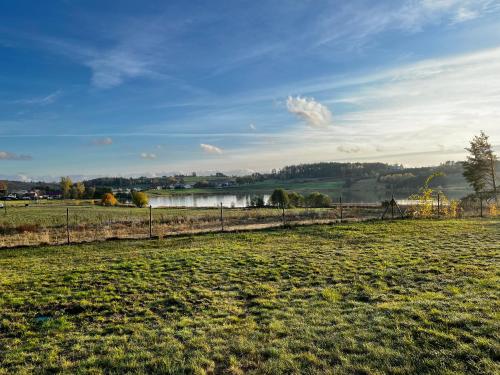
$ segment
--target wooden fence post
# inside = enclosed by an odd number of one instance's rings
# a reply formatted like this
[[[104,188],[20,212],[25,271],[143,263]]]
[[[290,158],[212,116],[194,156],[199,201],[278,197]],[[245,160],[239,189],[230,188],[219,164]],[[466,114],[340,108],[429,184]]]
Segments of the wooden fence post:
[[[439,219],[440,215],[440,193],[438,193],[437,196],[437,216]]]
[[[221,231],[224,232],[224,223],[223,208],[223,204],[221,201],[220,206],[220,217],[221,227]]]
[[[67,237],[67,243],[69,246],[70,242],[70,237],[69,220],[69,209],[67,206],[66,215],[66,221]]]
[[[149,237],[151,240],[152,236],[152,205],[150,205],[149,208]]]
[[[342,200],[342,196],[341,194],[339,198],[340,208],[340,222],[344,221],[343,220],[343,207]]]
[[[284,227],[285,225],[285,206],[286,205],[282,204],[282,221]]]

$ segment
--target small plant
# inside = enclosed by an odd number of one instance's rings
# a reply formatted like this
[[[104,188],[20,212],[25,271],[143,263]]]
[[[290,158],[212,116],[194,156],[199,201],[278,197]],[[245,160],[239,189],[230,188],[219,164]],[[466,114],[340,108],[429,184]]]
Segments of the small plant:
[[[495,202],[490,202],[488,206],[488,211],[490,216],[494,217],[497,216],[497,206]]]
[[[416,201],[416,205],[410,209],[410,215],[414,217],[423,218],[429,218],[433,216],[434,196],[437,193],[429,186],[432,180],[437,177],[443,176],[443,173],[439,172],[434,173],[427,178],[422,188],[420,188],[420,193],[412,195],[408,198],[411,200]],[[443,202],[447,199],[443,193],[439,192],[441,198]]]

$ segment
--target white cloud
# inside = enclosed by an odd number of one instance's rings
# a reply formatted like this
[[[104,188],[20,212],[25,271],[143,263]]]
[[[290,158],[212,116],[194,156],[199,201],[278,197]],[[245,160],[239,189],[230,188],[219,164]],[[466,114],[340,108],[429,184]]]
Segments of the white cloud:
[[[92,144],[97,146],[101,146],[112,145],[113,143],[113,142],[112,138],[108,137],[104,137],[106,138],[97,138],[93,140],[92,139]]]
[[[26,155],[13,153],[6,151],[0,151],[0,160],[6,160],[23,161],[30,160],[33,158],[29,155]]]
[[[299,96],[295,97],[288,97],[286,105],[289,112],[304,120],[309,126],[317,128],[322,128],[326,127],[332,123],[332,114],[328,108],[312,98],[303,98]]]
[[[200,144],[201,149],[205,152],[211,154],[222,154],[223,152],[224,151],[220,148],[213,145],[207,144]]]
[[[153,160],[157,158],[157,155],[153,153],[141,153],[140,155],[142,159],[149,160]]]

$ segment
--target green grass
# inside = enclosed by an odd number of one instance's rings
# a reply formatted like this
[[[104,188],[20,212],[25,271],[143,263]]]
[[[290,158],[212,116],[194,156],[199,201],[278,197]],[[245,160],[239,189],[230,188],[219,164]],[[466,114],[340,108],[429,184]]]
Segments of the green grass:
[[[300,373],[373,374],[394,373],[492,374],[499,372],[499,296],[500,220],[374,222],[332,226],[314,226],[284,230],[180,237],[151,241],[121,241],[66,247],[44,247],[0,251],[0,373],[159,373]]]
[[[224,188],[181,189],[167,190],[151,190],[147,192],[151,195],[174,195],[197,194],[247,194],[251,195],[266,194],[270,194],[274,189],[281,188],[292,191],[298,192],[302,194],[308,194],[317,191],[327,193],[332,193],[332,190],[338,194],[343,185],[343,180],[324,178],[326,179],[302,179],[280,180],[271,179],[263,181],[247,184]]]

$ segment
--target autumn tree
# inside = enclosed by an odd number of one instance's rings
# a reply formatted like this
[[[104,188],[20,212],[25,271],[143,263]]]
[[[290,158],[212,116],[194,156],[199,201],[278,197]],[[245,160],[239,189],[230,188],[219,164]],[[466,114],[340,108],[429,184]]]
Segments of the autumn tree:
[[[1,181],[0,182],[0,194],[4,194],[7,195],[8,190],[8,186],[7,182]]]
[[[474,137],[470,143],[470,147],[465,149],[470,153],[463,165],[464,170],[463,174],[465,178],[473,188],[476,194],[482,198],[484,197],[489,198],[493,197],[496,203],[498,203],[498,196],[496,182],[495,169],[497,157],[493,152],[492,147],[488,140],[488,136],[481,130],[480,135]]]
[[[68,177],[61,177],[60,184],[61,191],[64,198],[70,198],[71,194],[72,187],[73,185],[72,180]]]
[[[107,193],[105,194],[104,194],[101,200],[101,204],[104,206],[115,206],[118,202],[114,195],[111,193]]]

